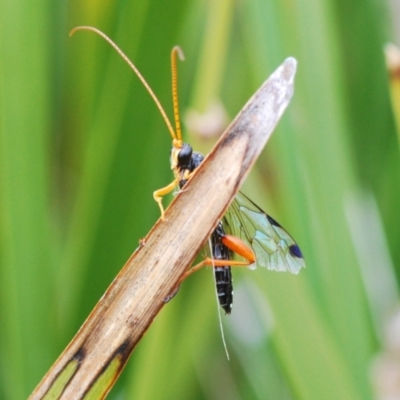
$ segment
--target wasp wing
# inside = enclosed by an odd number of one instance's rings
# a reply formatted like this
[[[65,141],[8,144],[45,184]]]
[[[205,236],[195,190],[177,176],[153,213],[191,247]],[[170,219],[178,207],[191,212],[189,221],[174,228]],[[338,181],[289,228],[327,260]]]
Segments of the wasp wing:
[[[253,248],[256,258],[256,262],[250,268],[259,266],[273,270],[283,272],[287,271],[296,274],[305,266],[304,260],[300,248],[286,230],[277,222],[262,210],[246,196],[239,192],[224,217],[224,224],[228,232],[239,237],[249,244]]]

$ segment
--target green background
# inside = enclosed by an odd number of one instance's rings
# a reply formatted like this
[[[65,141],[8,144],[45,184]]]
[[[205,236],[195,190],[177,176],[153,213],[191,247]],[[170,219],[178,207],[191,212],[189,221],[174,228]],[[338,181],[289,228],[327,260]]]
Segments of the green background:
[[[391,313],[396,312],[400,259],[399,148],[391,112],[382,46],[393,37],[384,1],[280,0],[66,1],[0,0],[0,399],[22,399],[28,396],[76,332],[123,264],[160,215],[151,193],[173,180],[169,165],[170,136],[155,105],[131,70],[105,42],[90,32],[79,32],[71,38],[67,34],[76,25],[94,25],[115,40],[143,73],[167,111],[171,114],[170,51],[176,43],[182,46],[187,60],[179,65],[180,108],[183,119],[190,108],[204,113],[213,102],[221,101],[230,121],[265,79],[288,55],[298,58],[298,72],[293,100],[245,185],[244,192],[288,229],[302,248],[308,267],[297,276],[260,270],[234,270],[235,299],[232,316],[222,317],[231,361],[227,362],[220,336],[212,275],[208,268],[198,272],[183,284],[178,295],[162,310],[132,356],[109,399],[371,399],[378,379],[376,356],[389,347],[384,334]],[[214,142],[183,126],[185,139],[205,154]]]

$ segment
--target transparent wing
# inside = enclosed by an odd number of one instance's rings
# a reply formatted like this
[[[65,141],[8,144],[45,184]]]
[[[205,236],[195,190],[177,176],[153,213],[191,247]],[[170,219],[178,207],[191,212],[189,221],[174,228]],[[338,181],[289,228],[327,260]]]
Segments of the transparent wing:
[[[300,249],[293,239],[281,225],[268,215],[243,194],[239,192],[224,217],[224,225],[229,233],[238,237],[246,242],[253,248],[256,258],[256,263],[249,268],[258,266],[281,272],[287,271],[295,274],[299,273],[300,269],[306,266]]]

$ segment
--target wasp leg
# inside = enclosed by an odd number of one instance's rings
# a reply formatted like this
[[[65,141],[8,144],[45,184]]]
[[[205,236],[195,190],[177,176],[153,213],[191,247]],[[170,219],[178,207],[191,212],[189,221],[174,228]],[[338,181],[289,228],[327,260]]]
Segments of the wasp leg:
[[[211,266],[216,267],[220,266],[225,267],[228,263],[230,267],[247,267],[255,261],[248,261],[250,260],[245,261],[229,260],[220,260],[214,259],[207,257],[203,261],[189,269],[182,277],[178,282],[174,289],[164,300],[165,303],[170,301],[177,293],[182,282],[192,274],[200,269],[205,266]]]
[[[222,267],[226,266],[235,267],[247,267],[253,263],[253,262],[246,260],[247,261],[227,260],[213,259],[208,257],[203,260],[203,261],[189,269],[183,276],[181,280],[180,279],[179,284],[184,280],[195,272],[196,272],[200,269],[205,266]]]
[[[252,249],[244,242],[239,238],[235,236],[229,235],[224,235],[221,240],[223,244],[227,247],[233,252],[239,255],[245,259],[248,260],[248,265],[255,263],[256,259],[255,255]]]
[[[154,199],[158,204],[161,211],[161,219],[164,220],[164,208],[162,204],[162,198],[169,193],[174,190],[178,183],[176,179],[175,180],[165,187],[154,191],[153,195]]]
[[[222,235],[222,243],[232,251],[245,259],[245,261],[232,260],[220,259],[214,259],[207,257],[202,261],[196,265],[190,268],[181,278],[172,292],[163,302],[167,302],[174,297],[179,289],[180,284],[187,278],[195,272],[205,266],[222,267],[230,266],[231,267],[247,267],[255,262],[256,258],[252,249],[245,243],[237,237],[230,235]]]
[[[202,261],[198,264],[189,269],[183,276],[179,282],[179,284],[188,277],[200,269],[205,266],[211,266],[216,267],[220,266],[241,267],[247,267],[255,262],[256,258],[252,249],[245,243],[237,237],[230,235],[225,235],[222,237],[222,241],[226,247],[228,247],[230,250],[244,258],[245,258],[245,261],[232,260],[220,259],[214,259],[207,257]]]

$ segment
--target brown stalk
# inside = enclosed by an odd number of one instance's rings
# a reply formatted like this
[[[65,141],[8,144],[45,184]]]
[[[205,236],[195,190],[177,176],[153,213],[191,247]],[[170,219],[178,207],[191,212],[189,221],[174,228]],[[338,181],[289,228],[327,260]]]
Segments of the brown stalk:
[[[186,185],[184,191],[178,194],[165,214],[165,221],[159,220],[124,266],[71,342],[52,367],[32,394],[30,399],[54,398],[58,399],[104,398],[121,372],[134,348],[164,305],[164,300],[174,289],[178,281],[189,267],[239,189],[249,171],[265,145],[292,96],[294,76],[296,71],[296,60],[288,58],[261,87],[245,106]]]

